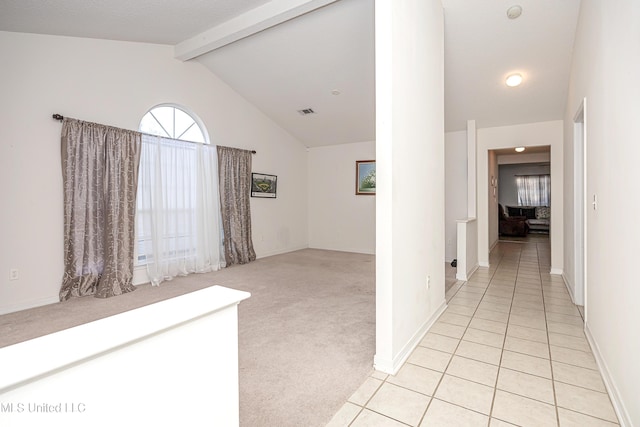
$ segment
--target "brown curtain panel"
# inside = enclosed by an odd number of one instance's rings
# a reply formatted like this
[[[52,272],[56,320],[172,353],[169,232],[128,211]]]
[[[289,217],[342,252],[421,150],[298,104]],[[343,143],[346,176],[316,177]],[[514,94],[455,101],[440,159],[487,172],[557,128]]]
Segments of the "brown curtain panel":
[[[65,118],[62,126],[61,143],[64,198],[64,259],[65,267],[63,281],[60,292],[60,300],[89,295],[105,298],[136,290],[132,284],[134,248],[134,230],[138,172],[140,158],[141,140],[140,133],[73,119]]]
[[[251,169],[252,155],[251,151],[227,147],[218,146],[219,186],[223,232],[223,241],[225,261],[227,266],[234,264],[244,264],[255,260],[256,256],[253,246],[251,234],[250,192],[251,186]]]

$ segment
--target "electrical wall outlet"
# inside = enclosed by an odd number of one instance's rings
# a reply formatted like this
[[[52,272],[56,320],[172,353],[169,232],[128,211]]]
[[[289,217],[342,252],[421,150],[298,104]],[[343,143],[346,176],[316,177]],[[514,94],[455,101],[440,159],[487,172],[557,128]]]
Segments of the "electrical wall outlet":
[[[10,269],[9,276],[9,280],[18,280],[19,278],[19,270],[14,268],[12,269]]]

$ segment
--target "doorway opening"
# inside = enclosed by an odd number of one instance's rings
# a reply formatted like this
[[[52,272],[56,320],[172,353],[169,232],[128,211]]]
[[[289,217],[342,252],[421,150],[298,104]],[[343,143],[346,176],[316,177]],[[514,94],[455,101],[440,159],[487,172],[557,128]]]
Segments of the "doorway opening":
[[[516,151],[516,147],[505,149],[495,150],[495,165],[493,169],[495,176],[490,177],[490,197],[497,206],[498,239],[502,241],[523,242],[549,242],[551,230],[550,224],[551,210],[551,146],[546,146],[527,147],[524,151]]]

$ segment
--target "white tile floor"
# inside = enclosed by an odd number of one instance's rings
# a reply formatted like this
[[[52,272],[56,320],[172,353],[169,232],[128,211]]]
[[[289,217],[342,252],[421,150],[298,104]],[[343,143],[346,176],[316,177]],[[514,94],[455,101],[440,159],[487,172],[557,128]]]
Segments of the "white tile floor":
[[[549,274],[549,243],[544,241],[539,243],[512,243],[500,242],[491,255],[490,268],[479,269],[468,282],[455,285],[447,294],[449,306],[395,376],[374,372],[332,419],[328,426],[514,426],[616,426],[618,422],[584,333],[581,314],[572,303],[561,278]]]

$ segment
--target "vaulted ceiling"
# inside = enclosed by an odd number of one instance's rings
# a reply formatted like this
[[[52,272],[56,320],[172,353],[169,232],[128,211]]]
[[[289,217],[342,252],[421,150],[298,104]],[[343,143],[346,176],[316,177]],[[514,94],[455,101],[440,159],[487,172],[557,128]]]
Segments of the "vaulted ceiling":
[[[0,6],[0,30],[133,41],[174,45],[177,59],[199,61],[308,147],[375,140],[374,0],[185,0],[179,1],[157,0],[58,0],[54,3],[35,0],[3,0]],[[443,0],[445,23],[445,127],[447,131],[464,130],[468,119],[476,119],[478,128],[562,119],[567,92],[572,50],[580,0]],[[525,79],[518,88],[508,88],[503,81],[510,72],[519,72]],[[522,6],[522,16],[512,20],[507,17],[506,10],[514,4]],[[302,116],[297,110],[312,108],[316,114]]]
[[[370,141],[375,139],[374,19],[373,0],[343,0],[273,28],[201,56],[197,59],[234,88],[247,99],[308,146],[329,145],[342,143]],[[297,110],[311,108],[316,113],[303,116]],[[335,96],[331,91],[339,91]]]

